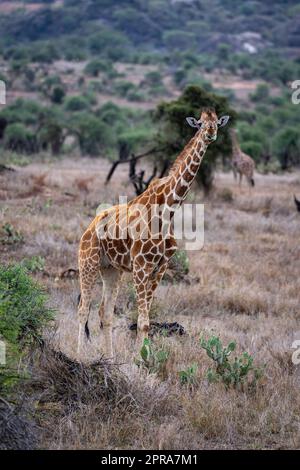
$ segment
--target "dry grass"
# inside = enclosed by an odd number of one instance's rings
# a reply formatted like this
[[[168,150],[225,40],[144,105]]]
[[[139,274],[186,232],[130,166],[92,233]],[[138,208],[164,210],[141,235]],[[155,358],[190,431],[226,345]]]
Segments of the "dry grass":
[[[19,402],[17,406],[15,406],[9,403],[0,396],[0,450],[29,450],[35,448],[38,441],[37,434],[38,436],[37,427],[33,420],[29,420],[30,411],[28,406],[22,398],[19,398]]]
[[[116,316],[114,334],[119,366],[113,373],[116,387],[110,398],[96,391],[90,379],[97,373],[91,364],[101,358],[102,339],[96,308],[100,298],[101,286],[97,289],[91,313],[91,342],[87,344],[81,360],[87,365],[70,373],[75,356],[77,327],[76,310],[78,287],[76,278],[60,278],[60,272],[77,267],[77,249],[79,238],[94,214],[99,203],[116,203],[119,195],[133,196],[125,168],[119,168],[110,186],[103,185],[109,164],[102,160],[66,160],[60,162],[32,164],[13,173],[0,176],[0,194],[4,194],[1,202],[0,225],[10,223],[24,235],[24,243],[17,246],[2,246],[1,262],[18,261],[25,257],[40,256],[45,258],[45,272],[35,275],[49,292],[52,306],[58,309],[57,321],[58,327],[53,346],[65,356],[48,355],[40,367],[46,406],[37,416],[43,430],[40,446],[44,448],[153,448],[158,449],[227,448],[299,448],[300,427],[299,370],[291,361],[293,340],[299,329],[300,256],[299,233],[300,220],[293,201],[293,193],[299,193],[299,173],[276,176],[256,176],[256,186],[250,197],[246,186],[240,193],[231,175],[218,174],[215,181],[216,191],[205,203],[205,245],[202,251],[189,253],[191,274],[200,281],[189,285],[182,283],[160,285],[157,292],[156,321],[177,321],[184,326],[188,334],[182,337],[154,338],[170,351],[163,379],[139,370],[133,363],[135,352],[134,335],[127,329],[132,317],[132,304],[128,299],[130,289],[124,284],[117,304],[123,315]],[[265,365],[265,376],[256,390],[228,391],[220,384],[208,385],[204,372],[212,364],[198,344],[201,332],[220,334],[223,343],[236,340],[239,353],[245,350],[251,353],[259,366]],[[180,385],[177,372],[193,363],[198,362],[197,382],[192,389]],[[67,377],[66,387],[62,381],[62,391],[66,398],[53,398],[56,388],[54,378]],[[93,392],[87,399],[84,393],[84,376]],[[202,196],[195,190],[195,200],[202,202]],[[30,194],[34,184],[41,189]],[[82,188],[78,181],[87,181],[86,187]]]

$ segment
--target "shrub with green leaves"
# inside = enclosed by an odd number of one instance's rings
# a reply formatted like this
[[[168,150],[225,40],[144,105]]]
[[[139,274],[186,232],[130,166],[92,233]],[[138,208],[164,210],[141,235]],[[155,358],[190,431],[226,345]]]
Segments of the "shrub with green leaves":
[[[191,366],[181,371],[179,371],[179,379],[181,384],[184,385],[191,385],[195,384],[196,380],[196,375],[198,368],[196,363],[193,363]]]
[[[185,274],[187,274],[189,271],[189,259],[187,255],[186,251],[182,250],[178,250],[174,255],[172,258],[173,262],[177,263]]]
[[[141,359],[136,359],[136,363],[139,367],[143,367],[149,371],[149,373],[161,373],[163,370],[167,360],[169,356],[169,352],[161,348],[161,349],[152,343],[150,339],[145,338],[143,345],[140,351],[140,355]]]
[[[172,273],[172,280],[176,282],[179,282],[183,280],[185,276],[189,273],[189,259],[185,251],[183,250],[178,250],[173,256],[170,261],[169,266],[169,268]],[[168,273],[163,279],[168,280],[169,278]]]
[[[209,383],[218,382],[223,382],[227,388],[232,387],[237,388],[241,388],[242,385],[247,382],[252,385],[255,385],[258,379],[261,378],[263,372],[261,368],[254,367],[253,362],[253,357],[245,351],[240,357],[235,356],[234,360],[229,360],[230,354],[236,350],[236,343],[233,341],[229,343],[227,347],[223,347],[220,337],[212,336],[206,340],[202,337],[200,340],[200,344],[207,354],[215,363],[215,369],[209,368],[207,372],[207,378]]]
[[[23,266],[17,264],[9,266],[0,266],[0,336],[6,341],[12,344],[16,350],[20,351],[28,345],[41,340],[42,331],[49,321],[53,319],[53,312],[47,305],[48,297],[43,288],[36,283],[29,275],[27,269]]]
[[[34,256],[30,258],[24,258],[21,263],[22,266],[30,272],[35,273],[44,271],[45,264],[45,260],[43,257],[39,256]]]
[[[9,125],[5,128],[4,137],[4,147],[9,150],[15,151],[21,153],[33,153],[37,150],[37,146],[36,137],[34,133],[24,125],[21,123],[14,123]]]
[[[0,391],[7,390],[17,382],[24,372],[20,366],[20,360],[28,350],[29,347],[36,343],[40,343],[42,339],[42,330],[53,318],[53,312],[47,305],[47,296],[43,289],[30,277],[26,268],[20,265],[12,265],[10,266],[0,266],[0,340],[5,342],[6,350],[6,363],[0,366]]]
[[[89,62],[84,69],[85,73],[93,77],[98,77],[101,72],[106,73],[108,73],[111,69],[112,71],[112,65],[108,62],[100,59],[96,59]]]
[[[5,245],[14,245],[20,243],[22,243],[24,240],[22,233],[15,229],[15,227],[9,223],[5,223],[0,229],[0,244]]]
[[[89,106],[88,100],[85,97],[81,96],[70,96],[65,99],[65,103],[64,105],[66,110],[72,112],[86,110]]]

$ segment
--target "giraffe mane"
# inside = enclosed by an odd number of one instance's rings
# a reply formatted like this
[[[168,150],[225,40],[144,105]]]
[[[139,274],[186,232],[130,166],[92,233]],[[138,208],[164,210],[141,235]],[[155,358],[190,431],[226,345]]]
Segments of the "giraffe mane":
[[[169,171],[169,176],[174,174],[184,160],[186,156],[186,154],[194,144],[195,141],[198,133],[196,133],[194,137],[188,142],[182,151],[178,156],[171,167]]]

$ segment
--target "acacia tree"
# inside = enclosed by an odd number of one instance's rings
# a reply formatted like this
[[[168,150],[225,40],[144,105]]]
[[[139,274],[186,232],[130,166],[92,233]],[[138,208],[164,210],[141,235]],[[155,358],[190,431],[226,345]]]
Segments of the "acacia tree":
[[[38,151],[38,143],[35,134],[28,128],[24,124],[20,123],[9,124],[5,129],[4,134],[4,147],[10,150],[21,153],[26,153],[30,154]]]
[[[288,127],[278,133],[275,138],[274,145],[274,149],[279,159],[282,169],[285,170],[294,164],[299,164],[300,144],[299,132],[297,128]]]
[[[51,109],[47,109],[40,114],[40,126],[38,133],[39,141],[43,149],[50,147],[53,155],[57,155],[61,152],[65,139],[67,136],[69,131],[67,126],[65,117],[59,108],[53,108]]]
[[[161,164],[165,164],[166,160],[170,162],[174,160],[194,134],[194,131],[186,123],[186,116],[192,116],[199,117],[201,110],[206,107],[211,107],[215,108],[217,115],[230,115],[232,124],[236,118],[236,112],[230,108],[227,98],[208,92],[199,86],[189,85],[177,100],[159,104],[153,116],[155,122],[160,126],[156,136],[157,146],[164,148],[164,152],[158,156]],[[228,131],[220,130],[217,141],[208,148],[206,156],[201,165],[197,178],[198,183],[207,193],[212,188],[213,174],[216,164],[217,159],[220,155],[225,159],[231,152],[231,142]]]
[[[80,150],[83,156],[86,154],[94,156],[98,155],[109,146],[113,145],[114,141],[114,136],[110,127],[99,119],[94,115],[86,112],[78,112],[73,114],[70,124],[70,132],[77,137]]]

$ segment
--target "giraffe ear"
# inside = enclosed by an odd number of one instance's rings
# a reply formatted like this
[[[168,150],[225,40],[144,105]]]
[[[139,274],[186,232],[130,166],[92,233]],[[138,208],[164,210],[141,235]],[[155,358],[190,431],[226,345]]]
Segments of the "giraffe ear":
[[[230,116],[226,115],[224,116],[222,116],[218,121],[218,127],[222,127],[226,125],[228,122],[230,118]]]
[[[196,128],[200,129],[201,125],[201,123],[200,123],[193,117],[187,117],[186,120],[190,126]]]

